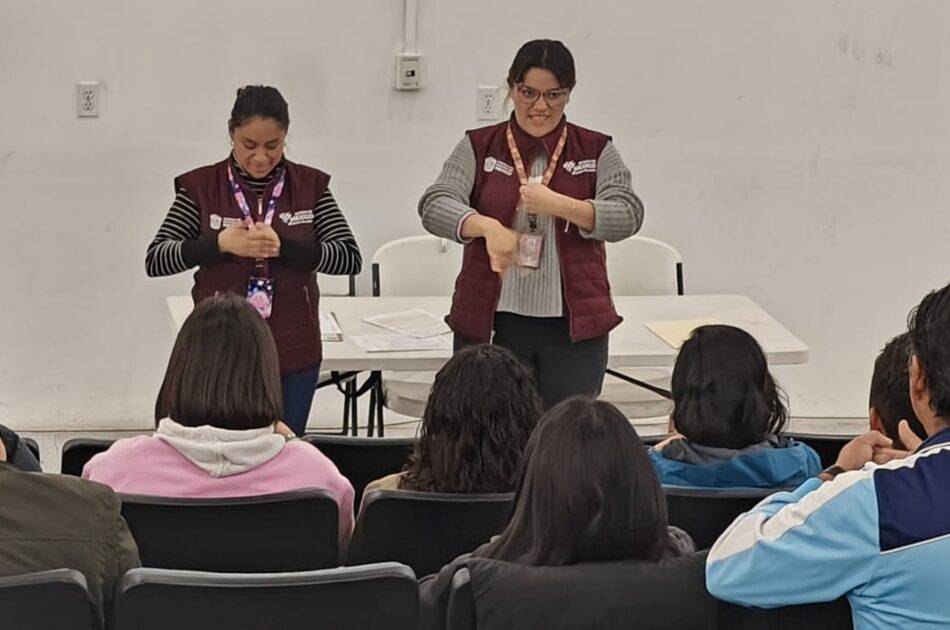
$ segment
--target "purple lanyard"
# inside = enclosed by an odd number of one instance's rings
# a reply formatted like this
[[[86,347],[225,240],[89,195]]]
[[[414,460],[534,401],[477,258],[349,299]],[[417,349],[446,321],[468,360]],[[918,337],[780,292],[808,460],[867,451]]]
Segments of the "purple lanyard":
[[[248,226],[253,225],[254,221],[244,193],[235,178],[230,164],[228,164],[228,175],[233,195],[244,217],[245,222]],[[286,170],[282,168],[279,178],[271,193],[266,212],[263,218],[265,225],[271,226],[274,217],[276,206],[284,186]]]

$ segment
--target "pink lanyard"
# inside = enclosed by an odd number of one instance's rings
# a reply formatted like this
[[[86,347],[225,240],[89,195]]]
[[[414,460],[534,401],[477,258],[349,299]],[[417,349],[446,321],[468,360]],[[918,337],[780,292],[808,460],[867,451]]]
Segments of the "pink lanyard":
[[[254,221],[244,193],[234,176],[231,165],[228,163],[228,172],[229,180],[233,195],[243,215],[245,222],[248,226],[253,225]],[[270,227],[272,223],[277,203],[284,187],[286,170],[281,168],[279,178],[271,193],[266,212],[264,213],[263,222]],[[262,218],[258,216],[259,221]]]
[[[508,124],[506,135],[509,149],[517,172],[522,185],[527,185],[529,182],[525,167],[519,150],[514,140],[510,124]],[[543,185],[547,186],[552,178],[558,161],[565,146],[567,137],[567,125],[565,125],[555,149],[550,158],[548,165],[541,182]]]

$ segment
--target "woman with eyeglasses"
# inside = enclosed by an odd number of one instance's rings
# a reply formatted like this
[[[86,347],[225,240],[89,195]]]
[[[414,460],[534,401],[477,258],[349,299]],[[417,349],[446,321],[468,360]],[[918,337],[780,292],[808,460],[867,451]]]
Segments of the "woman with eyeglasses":
[[[322,360],[318,308],[319,295],[313,272],[337,275],[358,275],[362,262],[358,245],[329,188],[330,176],[316,169],[290,161],[284,156],[289,122],[288,105],[276,87],[253,85],[238,89],[228,125],[232,148],[229,156],[216,164],[195,169],[175,179],[175,200],[146,253],[146,272],[151,277],[172,275],[197,267],[192,294],[195,303],[219,293],[232,292],[244,297],[267,320],[276,342],[280,367],[284,421],[298,436],[304,433]]]
[[[607,279],[604,241],[619,241],[636,233],[643,221],[643,206],[631,187],[631,176],[609,136],[566,122],[564,111],[576,82],[574,60],[569,50],[559,41],[537,39],[521,46],[508,72],[507,83],[514,112],[508,121],[468,132],[448,158],[436,182],[425,191],[418,205],[424,227],[431,233],[463,243],[465,250],[447,322],[455,333],[455,349],[474,343],[493,342],[509,348],[532,370],[546,409],[573,395],[599,395],[608,358],[608,332],[622,321],[614,308]]]

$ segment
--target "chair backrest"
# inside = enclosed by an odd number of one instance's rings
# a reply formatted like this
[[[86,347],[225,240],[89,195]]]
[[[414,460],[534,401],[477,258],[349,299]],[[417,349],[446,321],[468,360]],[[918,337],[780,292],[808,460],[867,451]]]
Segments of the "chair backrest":
[[[785,435],[803,443],[813,448],[818,454],[821,461],[822,468],[827,468],[835,463],[842,447],[850,441],[855,436],[843,435],[833,435],[813,434],[786,432]]]
[[[236,498],[190,499],[120,494],[123,515],[137,543],[143,567],[230,572],[269,572],[309,570],[337,566],[339,557],[338,528],[338,506],[326,490],[307,489],[273,494]]]
[[[824,630],[851,630],[853,626],[850,606],[845,596],[831,602],[782,607],[771,609],[751,609],[719,601],[717,619],[709,619],[708,627],[716,627],[731,630],[798,630],[802,628],[820,628]],[[477,630],[476,614],[470,573],[467,568],[461,568],[453,576],[447,605],[446,630]]]
[[[73,438],[65,442],[62,448],[60,473],[76,476],[81,476],[85,465],[94,455],[106,451],[116,440],[108,439],[83,438]]]
[[[681,528],[693,538],[697,549],[708,549],[733,521],[739,515],[749,510],[766,497],[784,489],[736,488],[725,489],[713,488],[699,488],[666,485],[662,486],[668,504],[669,524]]]
[[[30,450],[37,460],[37,462],[41,460],[40,452],[40,448],[36,440],[32,438],[20,436],[20,442],[24,445]]]
[[[636,235],[627,239],[606,245],[608,278],[613,295],[680,295],[684,294],[682,257],[677,250],[667,243],[652,238]]]
[[[377,479],[402,470],[417,442],[416,438],[405,437],[397,438],[363,438],[337,435],[307,434],[302,438],[316,447],[336,465],[342,475],[350,481],[355,491],[354,505],[359,506],[366,485]]]
[[[356,277],[351,275],[332,275],[317,273],[317,284],[321,296],[336,297],[353,297],[356,293]]]
[[[455,281],[461,267],[463,248],[455,242],[429,235],[421,235],[393,240],[381,246],[373,255],[372,266],[373,296],[449,296],[453,294]]]
[[[99,624],[101,613],[97,610],[87,589],[87,583],[83,574],[73,569],[57,569],[28,574],[0,577],[0,625],[4,628],[41,628],[45,630],[86,630]]]
[[[380,490],[368,493],[365,498],[348,551],[347,564],[352,565],[385,561],[401,562],[411,567],[419,577],[435,572],[461,554],[472,551],[505,528],[511,511],[513,494],[455,494],[420,492],[400,490]]]
[[[316,571],[263,574],[222,574],[154,569],[132,569],[123,577],[117,602],[118,630],[147,630],[225,628],[232,630],[256,630],[262,628],[279,628],[283,630],[309,630],[323,628],[340,630],[376,628],[399,630],[416,630],[418,609],[418,590],[415,576],[409,568],[395,562],[355,567],[342,567]]]

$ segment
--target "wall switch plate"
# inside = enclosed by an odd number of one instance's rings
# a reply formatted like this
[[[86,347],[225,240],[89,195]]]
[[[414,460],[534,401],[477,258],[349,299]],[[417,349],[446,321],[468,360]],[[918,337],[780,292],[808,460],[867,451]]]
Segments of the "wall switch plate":
[[[396,63],[396,73],[395,88],[398,90],[417,90],[421,89],[421,55],[418,53],[398,53]]]
[[[77,85],[77,115],[80,117],[98,117],[100,105],[100,86],[99,82],[79,82]]]
[[[477,89],[476,111],[477,119],[481,121],[491,121],[498,120],[501,116],[503,102],[504,98],[498,86],[489,86],[479,85]]]

